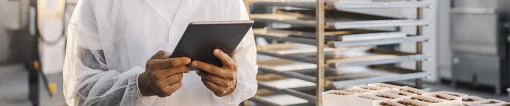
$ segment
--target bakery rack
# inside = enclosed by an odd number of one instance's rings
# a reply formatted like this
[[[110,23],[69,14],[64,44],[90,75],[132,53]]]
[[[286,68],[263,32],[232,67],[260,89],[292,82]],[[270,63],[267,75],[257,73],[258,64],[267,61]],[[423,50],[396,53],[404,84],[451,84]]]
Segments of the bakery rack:
[[[334,0],[330,1],[320,0],[254,0],[245,2],[251,5],[286,6],[304,9],[300,10],[281,10],[274,14],[251,14],[250,18],[256,22],[273,23],[279,23],[305,27],[310,27],[314,29],[308,32],[300,30],[274,29],[254,29],[255,36],[278,41],[292,42],[312,45],[316,45],[316,51],[311,53],[280,53],[265,49],[258,49],[258,54],[300,62],[304,64],[312,64],[316,67],[310,67],[302,69],[289,71],[284,71],[267,66],[259,64],[259,72],[268,73],[284,76],[283,81],[301,81],[306,83],[305,85],[288,87],[278,87],[278,81],[259,81],[259,88],[271,91],[273,93],[263,96],[257,95],[249,100],[268,105],[311,105],[322,106],[322,98],[320,95],[325,88],[340,89],[352,86],[372,83],[402,81],[415,79],[415,87],[422,88],[422,78],[426,77],[430,75],[422,70],[422,62],[430,57],[423,54],[422,43],[427,41],[428,37],[422,36],[424,27],[430,23],[423,19],[423,8],[429,8],[431,3],[420,0],[406,1],[374,2],[370,0],[361,0],[354,2],[347,0]],[[366,51],[376,55],[366,57],[348,58],[335,58],[325,57],[328,52],[324,48],[335,48],[399,44],[402,43],[416,43],[416,53],[410,53],[390,50],[376,49],[370,49]],[[416,9],[417,18],[400,18],[380,16],[360,13],[349,11],[351,9],[396,9],[404,8],[411,9]],[[405,26],[416,26],[416,34],[410,35],[401,32],[389,31],[361,31],[361,33],[356,33],[342,34],[342,38],[337,38],[335,34],[327,33],[331,31],[342,30],[365,29],[386,27],[399,29]],[[340,68],[350,66],[369,66],[362,72],[338,73],[334,71]],[[393,64],[402,62],[416,62],[416,66],[414,70],[401,68],[393,66],[380,64]],[[279,104],[274,102],[279,98],[291,98],[300,103],[288,104]],[[374,39],[367,39],[367,37],[375,37],[381,35],[404,35],[399,37],[393,37]]]

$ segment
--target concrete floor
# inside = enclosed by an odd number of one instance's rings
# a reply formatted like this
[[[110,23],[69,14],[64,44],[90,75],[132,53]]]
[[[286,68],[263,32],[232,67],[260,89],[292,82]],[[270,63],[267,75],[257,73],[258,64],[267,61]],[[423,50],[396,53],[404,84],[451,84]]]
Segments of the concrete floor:
[[[28,98],[29,94],[28,75],[28,71],[23,67],[25,66],[18,64],[13,65],[0,65],[0,104],[4,106],[31,106],[32,104]],[[66,106],[64,99],[62,91],[62,74],[61,73],[57,74],[47,75],[49,83],[57,83],[57,90],[53,97],[50,97],[48,92],[46,88],[42,86],[39,87],[40,106]],[[43,81],[40,81],[41,86]]]
[[[0,104],[3,104],[7,106],[27,106],[31,105],[31,103],[28,99],[28,74],[26,70],[21,66],[23,65],[8,65],[4,66],[0,66]]]
[[[16,64],[18,65],[0,65],[0,104],[7,106],[30,106],[31,102],[28,99],[28,72],[24,69],[23,65]],[[53,83],[57,83],[57,91],[53,97],[49,97],[47,91],[44,87],[40,86],[40,100],[41,106],[66,106],[63,96],[62,91],[62,74],[55,74],[53,75],[48,75],[49,82]],[[497,96],[492,94],[492,91],[488,91],[477,89],[479,90],[473,90],[466,88],[461,88],[455,89],[446,84],[425,84],[425,86],[431,88],[431,91],[452,91],[456,92],[465,93],[469,95],[474,95],[479,96],[485,98],[492,98],[507,101],[509,101],[507,96],[501,95]]]

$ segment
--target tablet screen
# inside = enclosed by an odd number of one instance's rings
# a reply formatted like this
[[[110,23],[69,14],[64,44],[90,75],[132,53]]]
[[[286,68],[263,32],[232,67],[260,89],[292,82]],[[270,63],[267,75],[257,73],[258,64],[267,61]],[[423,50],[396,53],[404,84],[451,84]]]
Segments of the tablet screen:
[[[197,60],[205,62],[221,67],[223,66],[221,62],[218,58],[214,56],[213,51],[215,49],[219,49],[223,51],[228,54],[231,54],[236,48],[247,33],[253,24],[253,21],[230,21],[224,22],[210,21],[208,22],[194,22],[190,23],[184,33],[172,54],[171,57],[188,57],[193,60]]]

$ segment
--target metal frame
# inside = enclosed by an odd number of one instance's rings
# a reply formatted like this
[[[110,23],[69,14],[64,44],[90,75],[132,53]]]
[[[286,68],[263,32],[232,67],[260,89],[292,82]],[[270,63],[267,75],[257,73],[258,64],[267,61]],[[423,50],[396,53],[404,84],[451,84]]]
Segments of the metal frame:
[[[316,106],[322,106],[322,97],[321,95],[323,91],[324,93],[325,79],[324,71],[325,61],[324,49],[325,45],[324,44],[325,40],[324,36],[325,26],[325,0],[317,0],[316,3],[316,23],[316,29],[317,49],[317,73],[318,71],[316,85],[317,83],[316,96]]]
[[[416,45],[416,53],[419,54],[423,54],[423,42],[417,42]],[[416,36],[421,36],[423,33],[423,26],[417,26],[416,29]],[[423,8],[417,8],[417,18],[419,19],[423,19]],[[422,68],[423,62],[421,61],[416,61],[416,70],[419,71],[423,71]],[[416,79],[415,81],[416,85],[414,85],[418,88],[422,88],[422,85],[423,79],[419,78],[421,79]],[[424,0],[418,0],[419,2]]]
[[[297,19],[287,20],[282,20],[260,19],[254,18],[253,20],[257,21],[282,23],[297,25],[302,25],[316,28],[315,36],[316,40],[312,39],[292,37],[282,37],[260,34],[256,34],[257,37],[262,37],[282,41],[298,42],[317,46],[316,59],[291,55],[279,55],[274,53],[262,51],[258,51],[258,54],[273,56],[298,61],[317,64],[316,74],[316,78],[302,74],[297,71],[290,71],[284,72],[263,67],[258,68],[261,71],[278,74],[283,76],[301,79],[307,81],[315,81],[317,85],[316,93],[316,97],[310,97],[310,94],[301,93],[297,90],[293,89],[279,89],[264,85],[259,85],[260,87],[272,90],[277,92],[284,93],[306,99],[318,106],[322,106],[322,98],[321,94],[324,92],[324,88],[329,85],[333,85],[338,88],[356,85],[362,83],[374,83],[383,81],[398,81],[410,79],[415,79],[415,86],[418,88],[422,88],[422,78],[430,75],[431,74],[422,71],[422,61],[429,58],[423,54],[423,42],[427,42],[428,38],[422,36],[423,32],[423,26],[429,25],[427,21],[423,20],[423,8],[429,8],[430,3],[419,0],[417,2],[407,3],[384,3],[381,5],[375,6],[368,3],[337,3],[325,2],[325,0],[316,0],[316,2],[293,3],[279,2],[254,2],[251,4],[260,4],[278,6],[290,6],[315,9],[315,20],[301,20]],[[372,45],[379,45],[403,43],[404,42],[416,42],[416,53],[405,59],[403,58],[395,60],[383,60],[375,62],[351,63],[336,63],[332,66],[370,65],[379,64],[396,63],[406,61],[416,61],[416,66],[414,72],[405,73],[398,75],[394,75],[379,77],[341,81],[326,81],[325,78],[326,67],[330,67],[332,64],[326,64],[325,53],[324,48],[329,47],[365,46]],[[349,8],[417,8],[417,19],[406,20],[365,21],[345,22],[327,22],[325,18],[325,10],[334,8],[338,10]],[[325,29],[340,29],[359,28],[382,27],[395,27],[399,28],[401,26],[416,26],[416,35],[410,35],[403,38],[399,38],[379,40],[349,41],[336,41],[332,43],[325,43]],[[250,100],[253,100],[259,102],[269,102],[267,101],[261,101],[260,97],[256,96]],[[265,104],[274,105],[276,104],[266,103]]]

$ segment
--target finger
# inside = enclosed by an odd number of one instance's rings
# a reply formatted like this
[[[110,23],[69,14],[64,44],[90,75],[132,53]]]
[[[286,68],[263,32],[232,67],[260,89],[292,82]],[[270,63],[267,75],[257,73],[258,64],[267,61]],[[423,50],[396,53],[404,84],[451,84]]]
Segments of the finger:
[[[197,74],[202,78],[208,81],[215,83],[217,85],[224,87],[229,87],[229,83],[227,82],[230,82],[226,79],[224,79],[220,77],[213,75],[211,75],[205,72],[197,71]]]
[[[170,96],[182,86],[182,82],[177,82],[179,83],[172,84],[168,86],[167,87],[164,92],[166,96]]]
[[[205,86],[212,91],[213,91],[214,94],[218,96],[225,96],[223,95],[227,93],[227,90],[226,89],[215,84],[202,78],[203,79],[201,79]]]
[[[210,74],[218,76],[222,78],[229,78],[228,76],[231,71],[226,70],[222,68],[218,67],[214,65],[199,61],[193,61],[192,64],[192,66],[197,68],[201,70]]]
[[[215,49],[213,54],[219,59],[220,59],[222,63],[224,66],[225,67],[229,67],[227,68],[234,69],[235,67],[235,63],[230,56],[225,53],[222,51],[218,49]]]
[[[168,69],[163,69],[158,71],[157,74],[160,76],[164,76],[164,78],[172,76],[178,74],[187,73],[191,70],[186,66],[177,66],[179,67],[175,67]]]
[[[176,58],[172,58],[160,59],[155,59],[149,60],[150,67],[154,69],[166,69],[174,67],[183,66],[190,63],[191,61],[191,59],[187,57],[180,57]]]
[[[235,61],[236,61],[235,55],[236,56],[238,50],[237,49],[233,51],[230,55],[231,59]]]
[[[185,65],[190,64],[191,60],[190,58],[186,57],[180,57],[176,58],[170,58],[169,61],[170,59],[170,64],[172,67],[181,66]]]
[[[181,72],[180,74],[176,74],[168,77],[166,78],[166,82],[169,84],[175,84],[182,81],[183,77],[183,75]]]
[[[171,53],[161,50],[159,51],[150,58],[153,59],[160,59],[169,58],[171,54]]]

